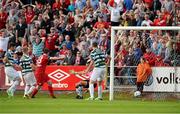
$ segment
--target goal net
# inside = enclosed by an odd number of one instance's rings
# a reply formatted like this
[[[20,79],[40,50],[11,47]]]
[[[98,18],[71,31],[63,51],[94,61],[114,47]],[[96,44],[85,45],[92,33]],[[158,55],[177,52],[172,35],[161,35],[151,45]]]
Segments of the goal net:
[[[153,93],[153,96],[150,96],[156,98],[165,97],[167,94],[176,92],[176,93],[180,92],[180,57],[179,53],[180,49],[180,27],[176,26],[160,27],[146,27],[144,26],[140,27],[111,27],[111,60],[110,65],[108,69],[110,73],[107,78],[107,86],[109,89],[109,100],[118,99],[121,93],[126,93],[123,95],[133,97],[134,93],[136,90],[136,68],[139,63],[142,56],[148,60],[149,64],[151,64],[153,72],[151,77],[145,85],[144,88],[144,93],[147,93],[148,95]]]

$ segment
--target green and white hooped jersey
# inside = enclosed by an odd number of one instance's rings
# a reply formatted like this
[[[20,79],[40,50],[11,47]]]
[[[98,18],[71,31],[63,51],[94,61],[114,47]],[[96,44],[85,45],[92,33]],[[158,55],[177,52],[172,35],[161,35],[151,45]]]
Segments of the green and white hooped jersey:
[[[13,52],[10,50],[8,50],[5,55],[6,58],[7,56],[7,58],[10,63],[7,62],[5,63],[5,67],[12,66],[12,64],[14,64]]]
[[[95,67],[98,68],[105,68],[105,60],[106,56],[105,55],[100,49],[97,48],[93,50],[90,55],[91,58],[94,62]]]
[[[22,68],[22,75],[24,75],[29,72],[32,72],[32,66],[31,68],[32,60],[29,56],[24,54],[21,58],[20,61],[20,65]]]

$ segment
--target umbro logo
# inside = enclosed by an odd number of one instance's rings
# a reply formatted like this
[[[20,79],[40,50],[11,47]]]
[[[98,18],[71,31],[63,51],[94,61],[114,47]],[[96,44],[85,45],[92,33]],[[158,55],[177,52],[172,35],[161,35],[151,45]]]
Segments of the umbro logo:
[[[59,69],[58,69],[48,75],[49,77],[59,82],[69,77],[71,75]]]

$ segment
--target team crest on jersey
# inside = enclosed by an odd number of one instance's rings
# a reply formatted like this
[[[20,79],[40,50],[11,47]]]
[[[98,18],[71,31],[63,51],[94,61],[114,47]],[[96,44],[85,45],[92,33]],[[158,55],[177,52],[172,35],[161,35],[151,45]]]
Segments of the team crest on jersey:
[[[59,69],[58,69],[48,75],[49,77],[59,82],[69,77],[71,75]]]

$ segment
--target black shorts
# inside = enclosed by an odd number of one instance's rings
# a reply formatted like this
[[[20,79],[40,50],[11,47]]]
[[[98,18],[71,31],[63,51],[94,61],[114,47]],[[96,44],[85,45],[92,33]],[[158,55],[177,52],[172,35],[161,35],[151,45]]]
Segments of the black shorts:
[[[87,84],[82,87],[84,88],[89,88],[89,80],[84,80],[82,81],[86,81]]]
[[[82,81],[86,81],[87,84],[84,86],[82,87],[85,88],[89,88],[89,80],[84,80]],[[97,84],[98,83],[94,83],[94,88],[96,88]]]
[[[144,86],[144,82],[138,82],[136,83],[137,87],[137,91],[141,91],[142,93]]]

